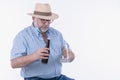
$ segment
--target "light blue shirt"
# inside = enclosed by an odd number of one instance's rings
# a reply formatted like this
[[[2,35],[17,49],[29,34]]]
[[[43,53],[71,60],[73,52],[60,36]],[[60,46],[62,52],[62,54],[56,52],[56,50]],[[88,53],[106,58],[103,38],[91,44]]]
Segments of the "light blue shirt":
[[[42,60],[37,60],[30,64],[22,68],[21,69],[21,76],[24,77],[31,77],[38,76],[42,78],[49,78],[53,77],[58,76],[61,74],[61,67],[62,65],[60,61],[62,52],[62,48],[65,44],[66,43],[64,39],[63,38],[61,33],[55,29],[51,27],[50,26],[47,32],[47,34],[50,39],[50,54],[49,59],[47,64],[44,64],[40,61]],[[11,50],[11,59],[13,59],[21,56],[25,56],[31,54],[40,48],[44,48],[46,44],[45,43],[42,37],[42,35],[40,31],[32,25],[28,27],[18,33],[15,38],[13,42],[13,46]]]

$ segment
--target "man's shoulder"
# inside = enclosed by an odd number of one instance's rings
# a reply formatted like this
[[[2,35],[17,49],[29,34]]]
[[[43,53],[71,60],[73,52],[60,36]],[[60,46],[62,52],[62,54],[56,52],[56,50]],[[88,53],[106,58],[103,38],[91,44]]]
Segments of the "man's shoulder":
[[[26,32],[30,31],[30,27],[32,26],[28,26],[24,28],[19,31],[16,36],[22,36],[26,34]]]
[[[22,33],[23,33],[31,30],[31,26],[28,26],[24,28],[19,32]]]

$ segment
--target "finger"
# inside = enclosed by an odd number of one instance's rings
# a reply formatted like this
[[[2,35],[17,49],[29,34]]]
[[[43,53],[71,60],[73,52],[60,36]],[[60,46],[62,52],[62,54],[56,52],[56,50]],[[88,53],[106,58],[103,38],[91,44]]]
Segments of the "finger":
[[[42,57],[40,58],[42,59],[48,59],[48,57],[44,56]]]
[[[41,52],[43,53],[49,53],[49,50],[45,50],[43,51]]]
[[[40,57],[43,59],[48,59],[49,55],[50,54],[44,54]]]
[[[49,56],[49,54],[44,52],[40,55],[43,56]]]

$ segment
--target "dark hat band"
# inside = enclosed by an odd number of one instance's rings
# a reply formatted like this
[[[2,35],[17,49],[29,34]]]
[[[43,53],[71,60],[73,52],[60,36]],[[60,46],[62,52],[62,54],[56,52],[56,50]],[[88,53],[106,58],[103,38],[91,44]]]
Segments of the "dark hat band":
[[[51,12],[42,12],[34,11],[34,14],[37,15],[49,16],[51,16]]]

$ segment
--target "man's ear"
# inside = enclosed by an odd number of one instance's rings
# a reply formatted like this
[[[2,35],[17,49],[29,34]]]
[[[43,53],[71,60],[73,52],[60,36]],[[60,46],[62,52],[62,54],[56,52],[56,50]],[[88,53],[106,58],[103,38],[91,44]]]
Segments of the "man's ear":
[[[34,18],[36,17],[32,17],[32,20],[36,19]]]

